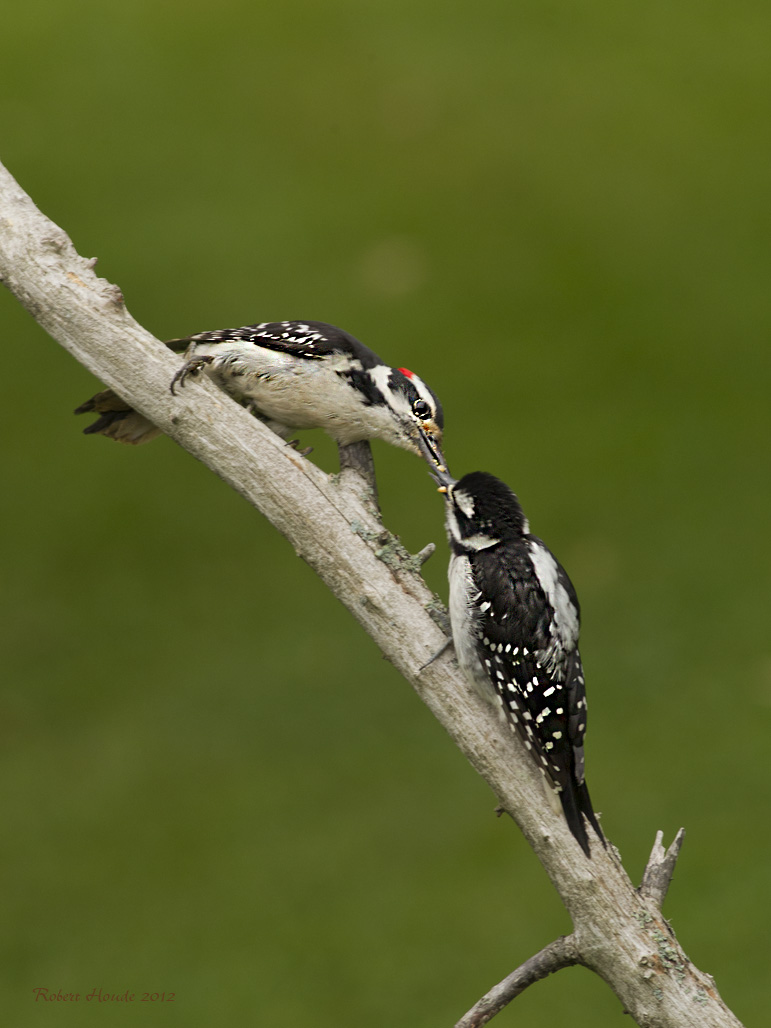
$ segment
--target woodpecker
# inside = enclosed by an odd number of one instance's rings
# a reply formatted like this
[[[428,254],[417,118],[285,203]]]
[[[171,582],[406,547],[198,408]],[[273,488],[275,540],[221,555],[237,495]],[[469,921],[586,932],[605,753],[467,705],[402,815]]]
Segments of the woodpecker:
[[[594,813],[584,777],[584,739],[587,717],[584,677],[578,646],[580,610],[574,587],[561,565],[542,541],[532,534],[517,497],[501,480],[485,472],[472,472],[456,482],[445,470],[433,474],[446,498],[446,522],[451,551],[449,571],[451,627],[458,663],[470,682],[489,700],[498,699],[508,723],[517,732],[560,801],[568,826],[587,857],[591,854],[583,817],[587,818],[604,847],[604,838]]]
[[[310,321],[281,321],[208,332],[166,342],[175,352],[184,352],[186,359],[171,381],[171,393],[202,372],[286,439],[294,429],[322,428],[342,446],[374,437],[416,453],[438,454],[443,428],[443,410],[437,397],[419,376],[405,368],[390,368],[375,353],[345,331],[325,323]],[[141,444],[161,434],[159,429],[108,389],[80,405],[74,413],[97,413],[100,418],[84,430],[86,434],[102,434],[124,443]]]

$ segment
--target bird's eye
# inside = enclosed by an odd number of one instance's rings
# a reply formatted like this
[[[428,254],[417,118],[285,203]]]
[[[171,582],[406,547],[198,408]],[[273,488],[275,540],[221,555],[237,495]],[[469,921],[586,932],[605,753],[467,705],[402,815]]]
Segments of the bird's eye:
[[[414,414],[418,417],[424,420],[431,416],[431,410],[427,402],[421,399],[419,399],[413,402],[412,409]]]

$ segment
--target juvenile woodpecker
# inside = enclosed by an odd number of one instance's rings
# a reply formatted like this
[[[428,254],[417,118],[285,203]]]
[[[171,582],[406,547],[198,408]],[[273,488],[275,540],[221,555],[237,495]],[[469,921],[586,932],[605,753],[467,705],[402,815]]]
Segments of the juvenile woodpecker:
[[[516,495],[500,480],[484,472],[472,472],[456,482],[447,472],[434,473],[446,498],[446,522],[451,551],[449,574],[452,635],[459,665],[477,689],[490,700],[497,696],[508,723],[516,730],[558,796],[569,828],[588,858],[591,852],[583,818],[587,819],[604,846],[605,841],[593,810],[584,777],[584,740],[587,718],[584,676],[578,647],[580,611],[576,593],[564,569],[541,540],[532,534]]]
[[[173,351],[185,353],[185,361],[171,381],[172,394],[190,378],[203,372],[240,403],[247,406],[286,439],[294,429],[322,428],[341,445],[376,438],[415,452],[438,452],[443,428],[443,412],[438,398],[419,376],[408,370],[389,367],[372,351],[343,330],[321,322],[286,321],[264,323],[204,333],[166,342]],[[100,418],[84,430],[86,434],[99,433],[124,443],[141,444],[161,434],[159,429],[108,389],[80,405],[74,413],[97,413]]]

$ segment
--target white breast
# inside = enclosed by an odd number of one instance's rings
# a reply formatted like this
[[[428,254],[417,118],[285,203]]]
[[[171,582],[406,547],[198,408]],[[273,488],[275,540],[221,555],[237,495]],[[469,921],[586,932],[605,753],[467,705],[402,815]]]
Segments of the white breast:
[[[449,567],[449,609],[455,649],[459,665],[468,678],[487,701],[494,701],[495,694],[488,677],[477,655],[477,631],[476,627],[477,609],[472,602],[479,594],[473,579],[469,557],[453,555]]]
[[[329,356],[321,360],[300,359],[244,341],[230,340],[223,343],[202,342],[195,349],[195,356],[210,354],[216,358],[206,372],[227,391],[241,400],[251,400],[258,411],[268,418],[294,429],[322,428],[338,441],[345,444],[367,438],[378,437],[397,445],[407,446],[394,417],[386,405],[365,406],[347,380],[336,373],[350,366],[346,357]]]

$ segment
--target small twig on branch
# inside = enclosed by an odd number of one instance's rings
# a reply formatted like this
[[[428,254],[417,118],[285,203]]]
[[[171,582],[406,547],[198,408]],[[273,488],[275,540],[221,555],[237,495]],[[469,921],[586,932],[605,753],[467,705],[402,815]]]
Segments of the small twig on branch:
[[[361,499],[373,507],[373,513],[379,514],[379,504],[374,463],[370,444],[366,439],[352,444],[338,446],[340,465],[340,480],[360,494]]]
[[[662,843],[663,837],[663,831],[658,831],[639,889],[640,894],[653,901],[660,910],[662,906],[671,882],[686,830],[682,827],[678,832],[669,848],[665,851]]]
[[[436,545],[431,542],[422,548],[415,556],[417,561],[422,565],[436,552]]]
[[[486,1024],[510,1002],[532,984],[563,968],[579,963],[579,956],[574,939],[571,935],[561,937],[546,946],[486,993],[456,1024],[454,1028],[479,1028]]]

